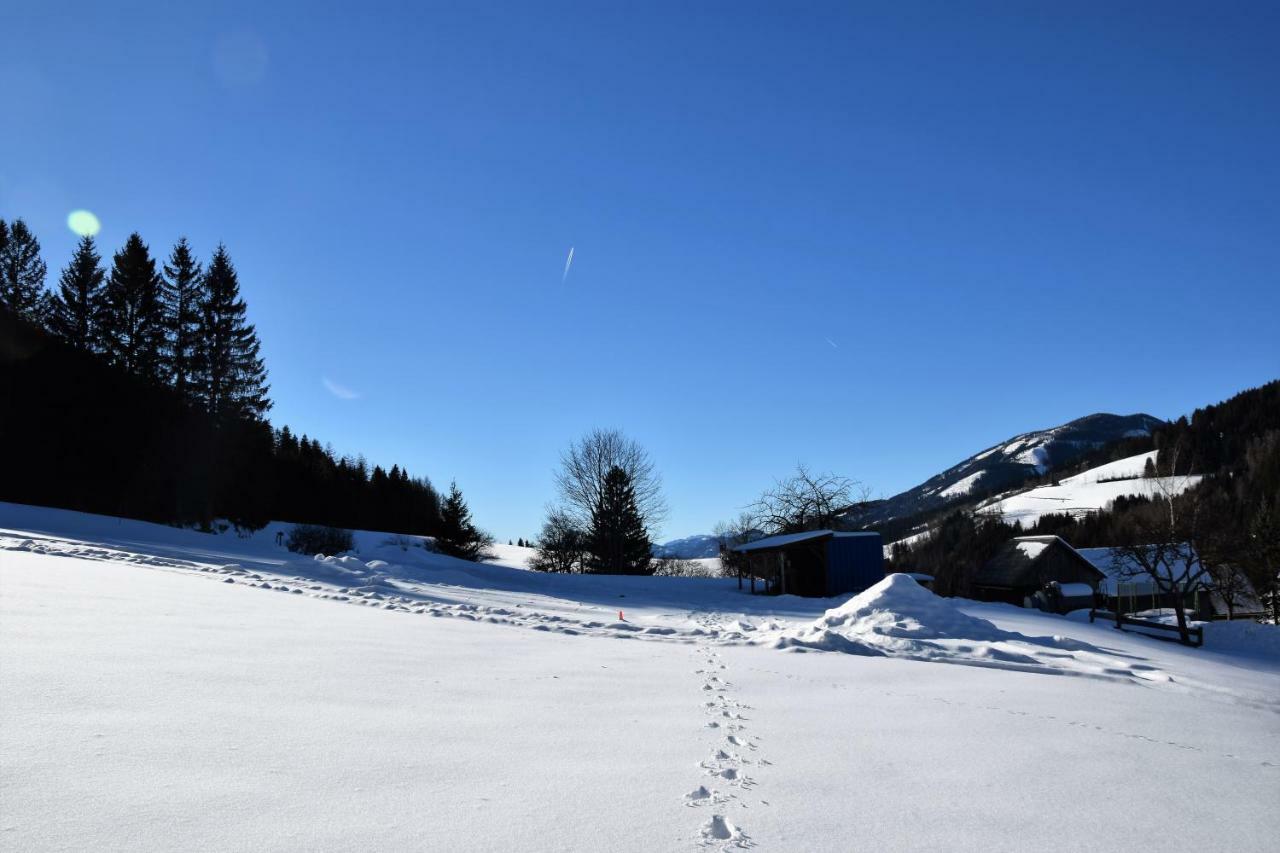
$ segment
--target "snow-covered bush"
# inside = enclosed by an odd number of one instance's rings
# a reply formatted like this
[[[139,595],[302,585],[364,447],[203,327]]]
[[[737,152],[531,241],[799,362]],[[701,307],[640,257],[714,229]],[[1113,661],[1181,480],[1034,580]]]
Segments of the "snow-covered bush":
[[[296,524],[290,530],[287,542],[288,550],[296,553],[333,555],[352,550],[354,546],[352,531],[345,529],[320,525]]]

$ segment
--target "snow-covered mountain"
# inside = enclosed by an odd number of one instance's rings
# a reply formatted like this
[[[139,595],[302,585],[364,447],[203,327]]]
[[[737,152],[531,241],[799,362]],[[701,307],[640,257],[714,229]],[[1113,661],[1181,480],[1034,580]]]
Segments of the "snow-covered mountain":
[[[654,545],[652,551],[654,556],[660,558],[693,559],[719,557],[719,541],[716,536],[709,534],[701,534],[668,541],[664,543]]]
[[[1099,413],[1086,416],[1056,427],[1022,434],[989,447],[934,476],[920,485],[887,499],[875,502],[846,517],[847,523],[860,526],[876,524],[942,508],[969,498],[995,493],[1024,482],[1029,476],[1046,473],[1070,464],[1089,451],[1118,440],[1148,435],[1164,421],[1146,414],[1120,415]]]

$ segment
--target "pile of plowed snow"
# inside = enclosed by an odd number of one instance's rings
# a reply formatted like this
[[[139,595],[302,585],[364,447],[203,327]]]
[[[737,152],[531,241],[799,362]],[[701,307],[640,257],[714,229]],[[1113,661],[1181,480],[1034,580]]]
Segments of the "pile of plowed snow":
[[[813,623],[800,628],[781,631],[768,639],[775,648],[804,648],[870,655],[909,655],[932,656],[934,646],[921,641],[960,639],[981,642],[994,642],[1017,636],[1001,630],[989,621],[964,614],[949,601],[927,590],[906,574],[893,574],[839,606],[828,611]]]
[[[893,574],[806,626],[763,632],[757,641],[779,649],[828,651],[859,655],[901,657],[932,661],[1115,678],[1165,680],[1165,676],[1150,667],[1135,665],[1090,644],[1058,636],[1032,637],[1000,629],[989,621],[966,614],[950,599],[939,597],[904,574]]]

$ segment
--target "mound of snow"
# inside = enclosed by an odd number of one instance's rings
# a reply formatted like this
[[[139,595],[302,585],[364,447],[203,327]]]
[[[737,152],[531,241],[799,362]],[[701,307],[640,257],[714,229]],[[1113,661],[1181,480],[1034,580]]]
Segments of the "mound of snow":
[[[810,631],[834,631],[846,636],[921,639],[959,638],[988,641],[1003,639],[1009,636],[989,621],[964,614],[948,600],[937,595],[921,586],[907,574],[893,574],[836,608],[829,610],[805,630]]]
[[[1152,668],[1132,665],[1092,645],[1060,636],[1033,637],[1001,629],[988,620],[961,611],[957,600],[939,597],[905,574],[893,574],[804,627],[767,632],[761,641],[780,649],[829,651],[868,656],[904,657],[913,659],[1044,672],[1063,672],[1109,678],[1150,680],[1157,675]]]

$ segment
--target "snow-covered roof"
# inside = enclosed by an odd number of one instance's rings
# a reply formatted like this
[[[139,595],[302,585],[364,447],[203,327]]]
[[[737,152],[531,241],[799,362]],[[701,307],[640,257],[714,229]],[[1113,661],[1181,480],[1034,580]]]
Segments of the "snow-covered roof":
[[[1156,586],[1153,580],[1131,555],[1124,554],[1111,547],[1078,548],[1079,553],[1105,575],[1106,579],[1100,587],[1101,591],[1113,594],[1117,591],[1117,584],[1125,584],[1126,594],[1149,595],[1156,591]],[[1185,560],[1175,556],[1175,562],[1172,569],[1175,576],[1180,576],[1185,567]]]
[[[1056,535],[1015,537],[1004,543],[994,556],[981,567],[976,575],[975,582],[985,586],[1012,587],[1032,583],[1037,576],[1034,566],[1051,547],[1060,547],[1066,553],[1074,555],[1084,569],[1088,570],[1089,564],[1084,561],[1070,544]]]
[[[810,540],[831,537],[837,538],[856,537],[879,537],[880,533],[870,532],[838,532],[828,529],[821,530],[779,535],[768,537],[737,546],[733,550],[743,552],[772,549]]]

